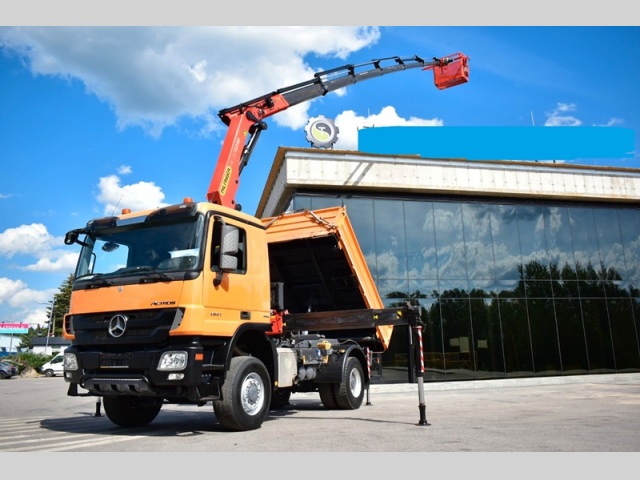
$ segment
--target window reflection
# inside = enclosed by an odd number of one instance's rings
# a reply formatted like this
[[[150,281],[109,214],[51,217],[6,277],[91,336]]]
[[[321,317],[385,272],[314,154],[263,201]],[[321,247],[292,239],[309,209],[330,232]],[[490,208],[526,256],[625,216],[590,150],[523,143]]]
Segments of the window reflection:
[[[434,218],[432,202],[406,201],[404,207],[404,216],[406,251],[408,275],[409,279],[437,279],[437,260],[434,233]]]
[[[640,287],[640,228],[637,226],[640,225],[640,210],[620,209],[618,212],[618,223],[621,233],[621,242],[622,242],[627,275],[627,280],[636,287]]]
[[[599,254],[600,262],[599,266],[603,275],[610,280],[619,280],[624,276],[628,276],[619,224],[616,213],[601,209],[594,209],[594,223]]]
[[[582,310],[590,369],[591,373],[614,373],[615,367],[611,335],[605,299],[585,298],[581,300]]]
[[[462,209],[460,203],[448,203],[438,202],[433,204],[434,210],[434,215],[435,245],[437,250],[438,268],[438,277],[441,279],[468,279],[466,261],[465,248],[463,236]]]
[[[580,280],[592,280],[596,277],[601,265],[595,228],[593,209],[584,207],[571,207],[569,210],[569,222],[574,249],[574,255],[576,262],[576,272]]]
[[[519,272],[521,268],[522,262],[516,219],[517,218],[515,206],[509,205],[490,205],[491,227],[496,270],[496,279],[501,280],[512,280],[520,278]]]
[[[575,262],[573,245],[571,237],[571,231],[569,227],[569,217],[567,207],[544,207],[543,212],[545,227],[545,238],[549,262],[549,268],[551,277],[555,279],[560,279],[575,280]]]
[[[546,242],[546,232],[544,208],[536,206],[517,206],[517,213],[518,236],[522,258],[523,272],[526,279],[545,280],[550,278],[549,268],[550,262]]]
[[[587,349],[584,341],[585,335],[584,325],[582,320],[580,300],[576,299],[564,299],[558,298],[555,302],[561,356],[563,372],[567,374],[583,374],[589,372],[589,365]]]
[[[464,240],[468,277],[471,280],[493,280],[496,274],[495,270],[491,223],[491,218],[488,205],[465,203],[461,205],[462,211]]]
[[[603,206],[502,203],[485,203],[436,199],[338,197],[321,200],[322,196],[294,197],[293,205],[345,204],[350,218],[385,305],[396,306],[408,301],[422,306],[425,379],[429,381],[640,371],[640,213],[638,209]],[[407,331],[395,329],[389,350],[382,355],[381,382],[405,381]]]
[[[388,200],[376,200],[373,206],[374,210],[374,225],[376,241],[377,275],[379,279],[390,278],[406,278],[407,270],[407,253],[405,235],[404,203]]]
[[[609,315],[615,363],[615,370],[618,372],[628,372],[637,371],[640,367],[640,356],[637,351],[638,337],[633,318],[632,308],[633,308],[631,301],[627,298],[609,298],[607,301],[607,310]]]
[[[502,349],[502,336],[497,299],[493,298],[484,298],[483,291],[470,291],[470,304],[474,354],[476,373],[476,378],[501,378],[505,376],[505,370],[504,357]]]
[[[373,200],[365,198],[353,198],[349,197],[344,199],[344,204],[351,223],[354,230],[357,234],[358,241],[372,276],[376,281],[377,262],[376,255],[375,234],[375,226],[373,218]]]
[[[508,377],[518,377],[533,376],[534,370],[533,366],[532,349],[530,334],[530,330],[526,308],[526,301],[522,298],[509,298],[505,291],[499,302],[499,310],[502,333],[503,333],[503,346],[505,358],[505,370]]]

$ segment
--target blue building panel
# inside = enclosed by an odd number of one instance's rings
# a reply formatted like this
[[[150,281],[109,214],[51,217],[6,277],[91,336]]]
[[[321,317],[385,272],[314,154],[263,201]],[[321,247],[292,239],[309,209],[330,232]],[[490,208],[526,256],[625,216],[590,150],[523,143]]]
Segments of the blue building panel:
[[[635,153],[635,132],[631,129],[615,127],[430,127],[421,126],[405,127],[375,127],[363,129],[358,132],[358,150],[362,152],[389,155],[417,155],[427,158],[460,158],[470,160],[505,160],[550,161],[554,160],[567,161],[579,159],[624,159],[633,158]]]

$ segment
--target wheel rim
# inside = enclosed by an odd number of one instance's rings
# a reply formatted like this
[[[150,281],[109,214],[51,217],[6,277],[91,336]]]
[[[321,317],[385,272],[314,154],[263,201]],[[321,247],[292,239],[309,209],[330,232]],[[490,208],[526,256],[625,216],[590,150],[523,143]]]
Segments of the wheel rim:
[[[241,404],[244,411],[249,415],[254,415],[259,413],[265,401],[265,395],[262,380],[260,376],[254,373],[252,373],[244,379],[241,390]]]
[[[349,379],[349,387],[351,392],[353,396],[357,398],[360,394],[362,390],[363,386],[362,377],[357,369],[353,369],[350,374]]]

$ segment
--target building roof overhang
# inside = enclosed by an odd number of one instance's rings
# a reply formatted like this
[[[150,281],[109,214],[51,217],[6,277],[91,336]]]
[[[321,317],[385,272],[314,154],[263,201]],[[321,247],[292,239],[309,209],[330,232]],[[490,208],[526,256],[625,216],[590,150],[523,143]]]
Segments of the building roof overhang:
[[[588,201],[640,203],[640,169],[541,162],[473,160],[446,158],[425,158],[415,155],[386,155],[340,150],[280,147],[277,152],[256,211],[257,217],[267,217],[281,213],[287,206],[294,193],[307,190],[345,191],[363,193],[388,193],[437,195],[464,195],[476,197],[503,197]]]

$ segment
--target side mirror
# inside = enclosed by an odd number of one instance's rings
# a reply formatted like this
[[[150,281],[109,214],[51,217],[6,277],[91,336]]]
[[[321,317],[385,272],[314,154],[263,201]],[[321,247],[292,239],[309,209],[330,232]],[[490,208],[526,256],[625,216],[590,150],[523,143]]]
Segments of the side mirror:
[[[66,233],[64,241],[65,245],[71,245],[75,243],[77,241],[78,237],[78,232],[76,231],[70,231]]]
[[[75,242],[82,246],[88,246],[85,242],[78,240],[79,234],[87,234],[86,230],[82,229],[77,229],[66,232],[64,240],[65,245],[73,245]]]
[[[237,269],[238,263],[237,255],[239,247],[239,232],[237,228],[229,225],[223,225],[221,233],[221,243],[219,265],[220,269],[224,272]]]
[[[216,217],[216,221],[214,229],[213,242],[213,260],[217,270],[216,278],[214,280],[214,286],[218,286],[222,283],[223,274],[237,269],[238,265],[239,240],[240,236],[238,228],[224,223],[224,220],[220,217]]]

